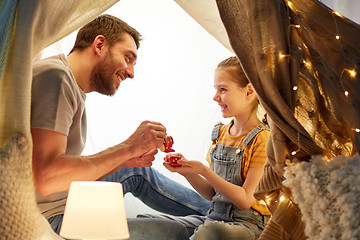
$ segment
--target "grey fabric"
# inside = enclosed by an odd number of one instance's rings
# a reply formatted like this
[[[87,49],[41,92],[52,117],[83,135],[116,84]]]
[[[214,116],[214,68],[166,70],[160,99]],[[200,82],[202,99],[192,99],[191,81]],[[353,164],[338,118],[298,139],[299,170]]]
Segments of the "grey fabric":
[[[86,124],[85,103],[86,95],[77,84],[70,67],[64,55],[62,54],[35,62],[33,66],[32,99],[31,104],[31,127],[45,129],[59,132],[67,136],[67,144],[65,154],[72,155],[80,155],[85,145],[86,137]],[[65,191],[43,196],[36,192],[38,206],[42,214],[47,218],[59,214],[63,214],[68,193]]]
[[[177,222],[169,220],[162,219],[144,218],[137,218],[135,219],[128,219],[128,223],[130,236],[129,240],[145,240],[143,239],[150,240],[189,240],[185,227],[181,224]]]
[[[71,68],[63,53],[49,58],[38,61],[33,65],[33,75],[31,103],[31,127],[45,129],[55,131],[63,134],[67,136],[67,144],[65,154],[70,155],[80,155],[84,148],[86,140],[86,120],[85,101],[86,97],[85,93],[78,85],[72,73]]]
[[[246,74],[256,90],[261,103],[264,107],[270,119],[271,135],[268,141],[267,151],[268,159],[265,169],[265,173],[258,187],[256,197],[265,199],[269,195],[269,207],[273,214],[272,221],[276,222],[276,226],[282,226],[287,234],[281,235],[296,239],[304,239],[303,226],[300,215],[296,209],[284,216],[280,216],[280,211],[286,211],[288,207],[280,208],[276,202],[282,193],[291,198],[291,193],[282,184],[285,163],[287,159],[292,162],[308,161],[312,155],[322,154],[330,158],[340,155],[351,156],[360,149],[359,134],[354,130],[360,126],[360,101],[358,93],[360,90],[359,73],[352,77],[349,70],[358,70],[360,63],[360,26],[351,21],[337,15],[319,1],[311,0],[294,0],[290,1],[278,0],[217,0],[220,15],[227,31],[233,50],[239,58]],[[292,214],[296,218],[296,226],[289,224],[288,219]],[[296,155],[290,155],[294,150]],[[344,94],[348,90],[348,97]]]

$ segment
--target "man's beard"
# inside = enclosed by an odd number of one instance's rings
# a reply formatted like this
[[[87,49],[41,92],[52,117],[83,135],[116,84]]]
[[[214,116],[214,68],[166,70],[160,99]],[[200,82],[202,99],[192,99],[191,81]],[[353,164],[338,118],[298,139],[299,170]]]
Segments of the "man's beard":
[[[114,71],[111,66],[112,64],[112,55],[110,51],[109,53],[105,58],[105,59],[100,62],[95,66],[91,72],[90,79],[90,87],[99,93],[102,94],[110,96],[114,95],[117,89],[115,86],[114,81],[113,73]]]

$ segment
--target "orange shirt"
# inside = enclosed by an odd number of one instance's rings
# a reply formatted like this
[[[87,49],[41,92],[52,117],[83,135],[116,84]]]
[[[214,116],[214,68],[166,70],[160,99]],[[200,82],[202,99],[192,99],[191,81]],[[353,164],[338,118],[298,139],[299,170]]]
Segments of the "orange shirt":
[[[263,130],[254,138],[251,144],[247,146],[244,150],[242,162],[242,169],[241,173],[242,175],[242,179],[245,181],[249,167],[259,167],[263,168],[265,163],[266,157],[266,151],[265,149],[267,140],[270,133],[268,130]],[[221,126],[218,140],[216,144],[217,144],[239,148],[243,147],[243,141],[252,129],[246,132],[239,136],[234,136],[230,135],[229,131],[232,124],[231,123]],[[256,200],[252,207],[259,212],[264,215],[270,215],[270,212],[263,201],[258,201]],[[212,145],[208,152],[206,159],[211,164],[210,154],[212,147]]]

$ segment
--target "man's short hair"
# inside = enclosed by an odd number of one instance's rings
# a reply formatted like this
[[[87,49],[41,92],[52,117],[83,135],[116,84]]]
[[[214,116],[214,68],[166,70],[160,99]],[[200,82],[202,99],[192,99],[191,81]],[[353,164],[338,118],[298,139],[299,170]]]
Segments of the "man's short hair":
[[[110,46],[117,42],[122,40],[123,33],[129,33],[133,38],[138,49],[140,45],[141,36],[139,32],[130,26],[125,22],[115,17],[110,15],[105,14],[96,18],[79,29],[76,40],[74,46],[70,52],[71,53],[76,50],[81,50],[91,46],[96,36],[103,35],[108,42]]]

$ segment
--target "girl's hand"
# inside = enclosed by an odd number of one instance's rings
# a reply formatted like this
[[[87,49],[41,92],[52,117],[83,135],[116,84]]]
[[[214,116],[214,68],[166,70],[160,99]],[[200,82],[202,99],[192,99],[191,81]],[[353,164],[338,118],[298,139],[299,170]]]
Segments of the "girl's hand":
[[[172,172],[176,172],[183,175],[192,174],[199,174],[203,173],[203,172],[206,167],[206,166],[201,163],[202,162],[191,160],[187,160],[183,155],[179,153],[174,153],[176,154],[168,154],[164,157],[164,161],[163,165],[170,171]],[[175,163],[169,160],[172,158],[175,157],[179,159],[178,161],[177,159],[177,165],[173,164]]]

